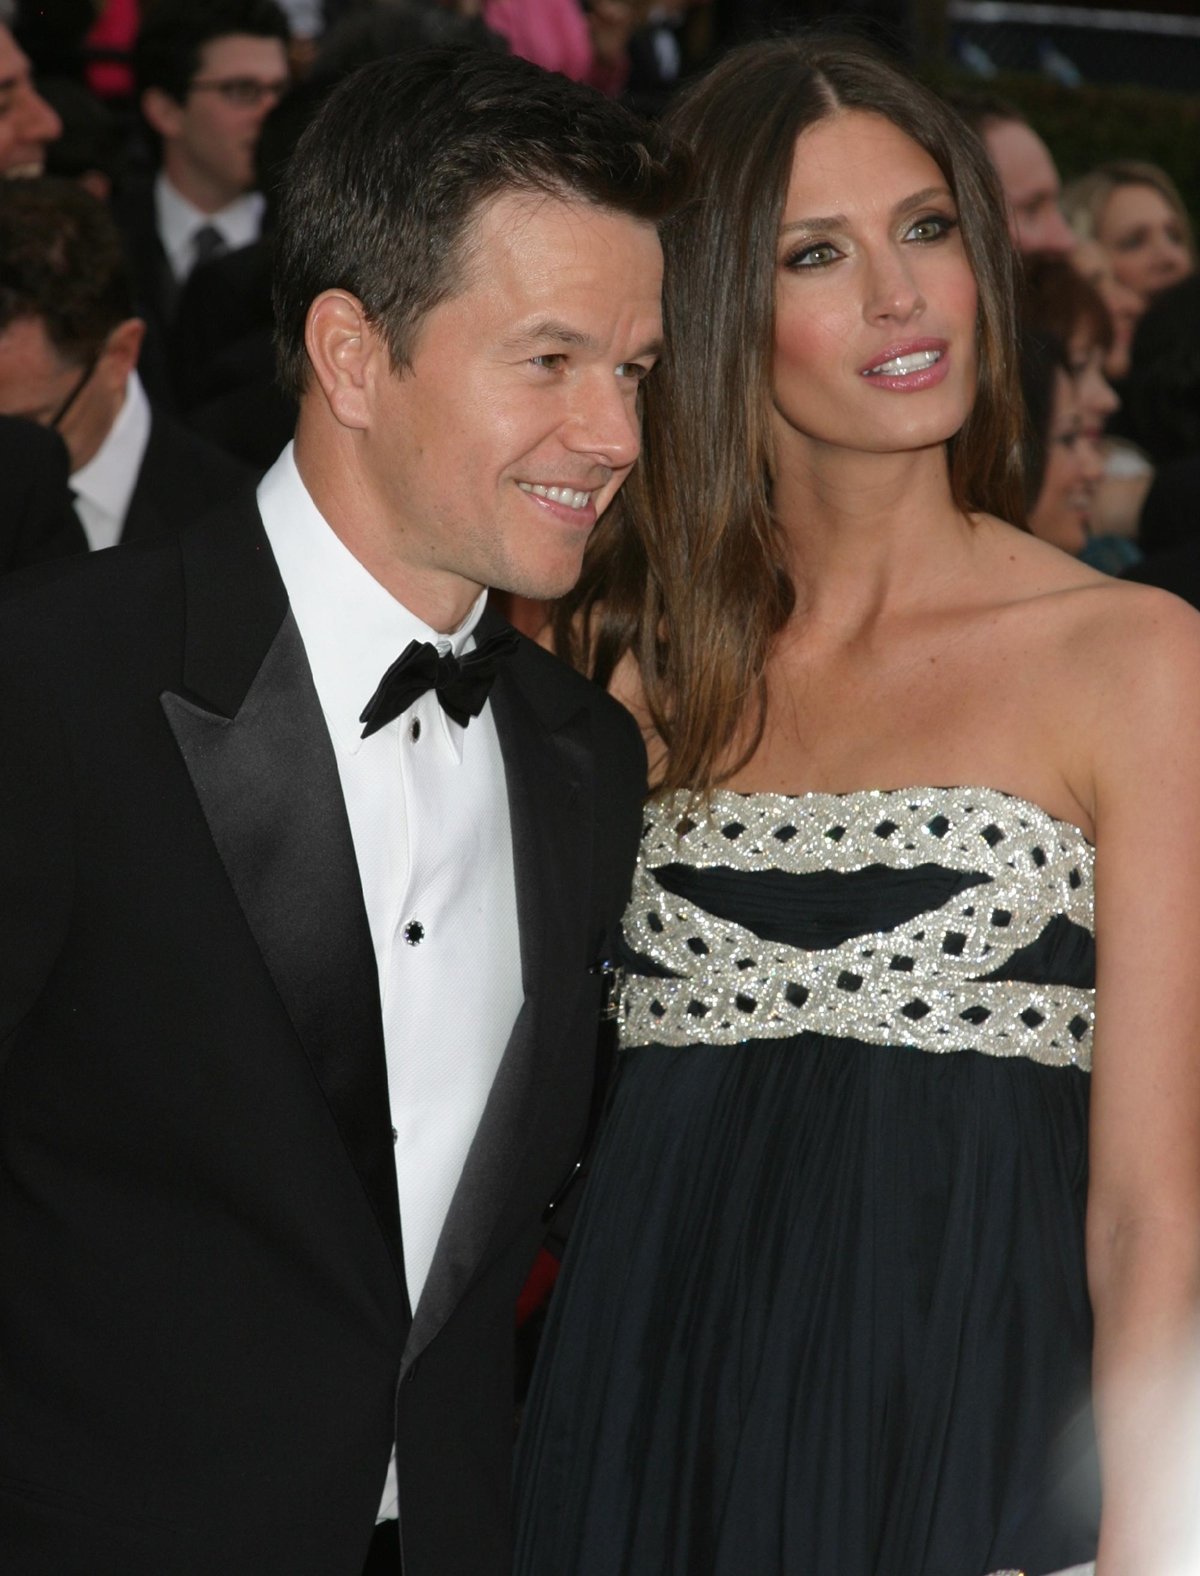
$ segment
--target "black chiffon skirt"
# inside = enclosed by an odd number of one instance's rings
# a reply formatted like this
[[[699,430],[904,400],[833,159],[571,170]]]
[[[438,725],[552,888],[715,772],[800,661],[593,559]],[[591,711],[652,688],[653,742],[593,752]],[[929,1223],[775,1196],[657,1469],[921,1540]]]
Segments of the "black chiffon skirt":
[[[1035,1576],[1095,1558],[1098,1511],[1089,1394],[1091,1327],[1084,1264],[1088,1075],[1078,1070],[966,1052],[943,1054],[807,1034],[730,1046],[647,1047],[626,1051],[552,1307],[524,1419],[517,1471],[517,1576],[974,1576],[1009,1567]],[[952,872],[863,871],[862,879],[734,876],[681,869],[675,879],[691,900],[753,914],[756,930],[816,928],[822,937],[889,921],[944,898]],[[1061,979],[1090,969],[1077,936],[1053,924],[1022,968]]]

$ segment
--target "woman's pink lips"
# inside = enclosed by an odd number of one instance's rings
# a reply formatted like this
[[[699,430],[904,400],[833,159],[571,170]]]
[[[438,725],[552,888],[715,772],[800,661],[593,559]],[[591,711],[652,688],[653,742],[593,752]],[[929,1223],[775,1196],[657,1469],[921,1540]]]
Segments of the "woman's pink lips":
[[[949,361],[949,345],[944,341],[933,339],[923,339],[890,346],[867,367],[860,369],[860,376],[869,383],[892,392],[916,392],[940,383],[947,376]],[[906,374],[887,374],[870,370],[900,357],[928,351],[939,352],[939,359],[930,366]]]

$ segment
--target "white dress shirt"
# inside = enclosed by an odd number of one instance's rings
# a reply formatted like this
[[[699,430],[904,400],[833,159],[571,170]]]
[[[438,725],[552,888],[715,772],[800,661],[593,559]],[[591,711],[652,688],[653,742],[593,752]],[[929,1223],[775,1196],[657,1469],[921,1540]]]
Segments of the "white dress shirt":
[[[301,481],[289,444],[257,490],[261,515],[299,629],[337,761],[378,969],[407,1284],[415,1312],[452,1197],[523,998],[510,822],[503,761],[490,702],[465,730],[446,716],[432,691],[365,741],[359,718],[384,673],[413,639],[428,641],[457,655],[471,648],[485,593],[457,631],[445,636],[428,627],[373,578],[327,525]],[[397,1515],[393,1459],[379,1515]]]
[[[161,170],[155,179],[154,196],[158,232],[176,283],[183,284],[195,263],[195,241],[197,233],[208,225],[218,230],[231,250],[251,244],[259,237],[266,198],[259,192],[247,192],[222,209],[212,213],[204,213],[180,194]]]
[[[119,541],[149,440],[152,416],[147,396],[136,372],[131,372],[127,379],[123,401],[116,419],[95,455],[70,477],[70,488],[74,496],[74,506],[92,550],[113,546]]]

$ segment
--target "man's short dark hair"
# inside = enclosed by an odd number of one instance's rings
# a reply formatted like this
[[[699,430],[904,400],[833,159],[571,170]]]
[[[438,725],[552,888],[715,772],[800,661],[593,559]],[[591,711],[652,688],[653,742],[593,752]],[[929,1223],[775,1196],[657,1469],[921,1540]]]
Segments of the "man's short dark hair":
[[[0,182],[0,333],[21,318],[41,318],[50,342],[67,361],[82,365],[99,353],[114,328],[135,315],[128,269],[119,233],[105,205],[72,181],[46,177]]]
[[[275,0],[157,0],[143,20],[132,54],[137,94],[155,87],[182,104],[199,67],[203,47],[216,39],[234,35],[276,39],[286,45],[291,35],[286,15]]]
[[[469,255],[463,239],[481,204],[505,192],[526,192],[582,201],[654,223],[666,216],[678,200],[682,157],[665,135],[593,90],[518,59],[474,50],[441,49],[376,62],[349,76],[334,90],[296,149],[285,183],[277,238],[274,294],[279,377],[286,391],[298,397],[306,385],[305,320],[310,303],[324,290],[341,287],[354,295],[385,339],[394,369],[409,365],[415,328],[430,310],[461,287]]]
[[[984,89],[967,89],[947,92],[941,96],[981,138],[988,126],[1012,122],[1028,125],[1028,117],[1015,103],[1000,95]]]

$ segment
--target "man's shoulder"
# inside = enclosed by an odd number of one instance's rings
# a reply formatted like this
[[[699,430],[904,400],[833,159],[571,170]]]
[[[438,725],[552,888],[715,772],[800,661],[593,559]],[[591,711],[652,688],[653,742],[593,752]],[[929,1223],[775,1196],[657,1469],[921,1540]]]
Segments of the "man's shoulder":
[[[565,723],[571,717],[586,712],[592,733],[593,747],[599,768],[609,775],[616,773],[636,779],[639,793],[643,791],[646,766],[645,746],[638,726],[628,710],[598,685],[534,641],[522,636],[515,656],[523,683],[540,697],[548,715]]]

